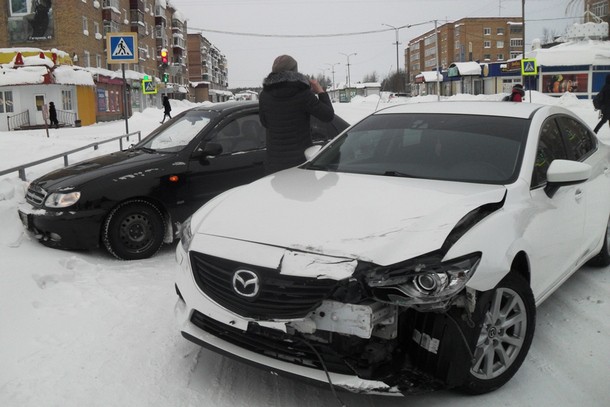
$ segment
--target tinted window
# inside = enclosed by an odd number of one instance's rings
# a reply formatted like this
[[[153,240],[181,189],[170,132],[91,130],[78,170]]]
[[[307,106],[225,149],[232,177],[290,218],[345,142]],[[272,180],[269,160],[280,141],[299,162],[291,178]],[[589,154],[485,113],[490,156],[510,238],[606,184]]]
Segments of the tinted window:
[[[229,154],[265,148],[266,142],[265,130],[260,123],[258,114],[251,114],[246,116],[238,117],[222,123],[217,131],[208,141],[218,143],[223,147],[222,154]]]
[[[332,145],[313,160],[310,167],[337,171],[458,181],[502,184],[516,179],[529,124],[528,120],[500,117],[469,115],[427,114],[378,114],[367,118],[333,141]]]
[[[559,128],[555,119],[548,119],[543,125],[540,135],[532,180],[532,187],[543,186],[546,182],[546,174],[549,166],[554,159],[567,159],[567,154]]]
[[[597,148],[596,141],[590,131],[583,125],[573,118],[563,116],[558,118],[559,125],[564,135],[567,145],[569,155],[572,160],[582,160]]]

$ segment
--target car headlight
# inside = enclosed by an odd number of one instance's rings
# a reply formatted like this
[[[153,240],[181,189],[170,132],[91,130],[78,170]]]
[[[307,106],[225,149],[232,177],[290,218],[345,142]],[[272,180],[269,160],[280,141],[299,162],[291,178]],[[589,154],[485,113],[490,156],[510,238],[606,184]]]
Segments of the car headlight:
[[[57,192],[49,194],[45,201],[45,206],[49,208],[64,208],[68,207],[77,203],[81,196],[81,193],[76,191],[64,193],[62,192]]]
[[[191,226],[191,217],[189,217],[182,223],[181,230],[180,239],[180,243],[185,251],[188,251],[188,249],[192,240],[193,236]]]
[[[445,262],[441,262],[439,256],[429,256],[423,257],[389,267],[380,267],[366,273],[365,282],[369,286],[374,297],[380,301],[402,306],[412,306],[423,305],[443,307],[448,301],[463,289],[474,273],[480,261],[481,253],[475,253]]]

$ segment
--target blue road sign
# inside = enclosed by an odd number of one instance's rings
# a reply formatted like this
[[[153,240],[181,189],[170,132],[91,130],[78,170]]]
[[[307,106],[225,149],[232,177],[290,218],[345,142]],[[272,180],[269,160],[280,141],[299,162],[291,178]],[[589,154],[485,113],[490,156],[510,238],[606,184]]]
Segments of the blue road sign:
[[[110,64],[125,63],[138,63],[138,54],[137,33],[106,33],[107,45],[107,61]]]

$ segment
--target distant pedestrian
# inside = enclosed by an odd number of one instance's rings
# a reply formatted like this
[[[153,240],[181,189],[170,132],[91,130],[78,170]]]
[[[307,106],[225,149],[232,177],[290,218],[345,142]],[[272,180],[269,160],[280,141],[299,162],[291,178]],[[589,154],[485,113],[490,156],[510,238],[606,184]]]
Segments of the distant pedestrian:
[[[511,94],[509,97],[509,101],[520,102],[522,102],[525,94],[525,92],[523,88],[523,85],[519,84],[515,84],[512,89]]]
[[[593,131],[597,134],[601,128],[610,118],[610,74],[608,74],[605,79],[605,83],[601,90],[595,98],[599,100],[599,108],[601,115],[601,119]]]
[[[170,112],[171,112],[171,107],[170,102],[168,96],[164,96],[163,99],[164,114],[163,119],[160,123],[163,124],[167,116],[170,119],[172,119]]]
[[[57,112],[53,101],[49,103],[49,108],[48,110],[50,123],[52,127],[58,128],[59,124],[57,116]]]
[[[317,81],[310,79],[298,72],[297,61],[287,55],[281,55],[274,60],[272,71],[263,81],[263,89],[259,97],[259,115],[261,123],[266,129],[266,154],[265,168],[267,173],[273,173],[305,162],[304,150],[313,144],[311,135],[310,122],[310,117],[313,116],[324,122],[330,122],[334,117],[334,110],[328,95]]]

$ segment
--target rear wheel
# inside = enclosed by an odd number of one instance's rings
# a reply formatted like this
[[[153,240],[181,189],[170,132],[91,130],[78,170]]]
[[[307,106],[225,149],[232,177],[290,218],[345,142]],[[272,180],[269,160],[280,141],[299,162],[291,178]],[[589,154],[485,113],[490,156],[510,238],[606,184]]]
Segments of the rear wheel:
[[[531,289],[528,284],[521,276],[511,273],[499,283],[495,289],[478,304],[482,312],[481,329],[478,338],[467,380],[462,390],[471,394],[482,394],[496,389],[507,383],[520,367],[531,345],[535,326],[535,303]]]
[[[166,226],[165,221],[160,211],[149,202],[139,200],[135,201],[129,201],[121,204],[111,211],[104,224],[102,236],[103,243],[108,251],[116,257],[123,260],[132,260],[148,258],[155,254],[162,247]]]

